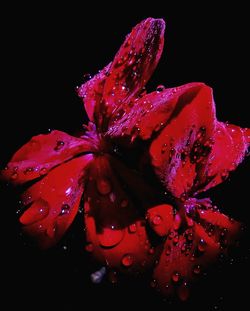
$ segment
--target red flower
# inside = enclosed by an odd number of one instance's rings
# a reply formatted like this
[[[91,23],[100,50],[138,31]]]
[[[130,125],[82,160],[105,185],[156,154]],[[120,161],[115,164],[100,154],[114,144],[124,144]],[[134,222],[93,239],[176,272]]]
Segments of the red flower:
[[[23,195],[22,202],[27,208],[20,218],[24,231],[36,238],[41,246],[45,248],[53,245],[60,239],[72,222],[83,197],[87,244],[85,249],[107,269],[135,274],[154,267],[152,286],[158,288],[165,294],[177,292],[180,298],[186,300],[188,293],[188,282],[192,280],[234,242],[239,228],[239,223],[220,213],[209,199],[198,199],[197,195],[222,182],[228,175],[242,161],[250,142],[250,130],[216,121],[214,101],[211,88],[202,83],[190,83],[179,87],[167,89],[160,85],[155,92],[147,94],[144,87],[157,65],[163,49],[165,24],[163,20],[148,18],[136,26],[128,36],[112,62],[90,80],[78,88],[78,95],[82,98],[90,121],[83,136],[76,138],[59,131],[53,131],[49,134],[36,136],[15,153],[6,168],[1,173],[3,179],[17,185],[33,180],[34,182]],[[94,280],[105,273],[105,269],[101,269],[96,275],[92,275]]]

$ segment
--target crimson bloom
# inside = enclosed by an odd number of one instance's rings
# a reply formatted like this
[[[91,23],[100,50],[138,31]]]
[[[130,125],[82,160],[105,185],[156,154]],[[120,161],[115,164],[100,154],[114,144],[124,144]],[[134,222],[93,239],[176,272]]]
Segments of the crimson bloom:
[[[13,156],[5,169],[1,171],[1,178],[17,186],[32,181],[22,196],[22,203],[27,208],[20,218],[24,231],[36,239],[42,248],[50,247],[59,241],[74,219],[78,211],[80,204],[84,204],[84,219],[86,230],[86,251],[109,270],[137,275],[146,270],[152,270],[153,278],[151,285],[167,295],[177,293],[183,301],[188,297],[188,283],[196,279],[199,274],[235,241],[240,227],[239,223],[221,213],[208,198],[201,198],[202,193],[226,179],[230,171],[234,170],[243,159],[250,142],[250,130],[217,121],[215,113],[215,107],[211,88],[202,83],[190,83],[174,88],[158,87],[155,92],[147,94],[144,87],[156,67],[163,49],[165,24],[163,20],[148,18],[136,26],[128,36],[112,62],[91,79],[78,88],[78,95],[82,98],[90,121],[84,128],[84,134],[78,138],[59,131],[53,131],[49,134],[35,136],[19,150]],[[106,271],[101,269],[100,276]]]

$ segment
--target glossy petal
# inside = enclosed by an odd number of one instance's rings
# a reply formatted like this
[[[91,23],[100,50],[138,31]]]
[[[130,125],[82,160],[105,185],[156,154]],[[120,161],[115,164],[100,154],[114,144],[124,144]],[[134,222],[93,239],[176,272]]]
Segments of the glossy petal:
[[[142,178],[139,183],[139,177],[136,177],[138,184],[138,191],[131,187],[131,178],[133,179],[133,173],[121,163],[118,170],[118,161],[108,156],[100,156],[95,158],[94,162],[90,165],[88,171],[90,177],[86,185],[85,198],[85,220],[87,236],[87,244],[86,249],[90,251],[93,256],[104,263],[107,262],[108,266],[113,269],[131,272],[134,271],[140,271],[153,264],[158,249],[154,250],[147,237],[145,226],[145,220],[143,219],[144,211],[150,203],[150,196],[155,192],[153,188],[150,192],[150,186],[146,185]],[[128,175],[123,173],[129,171]]]
[[[191,84],[180,88],[175,94],[174,110],[168,120],[162,123],[163,128],[153,141],[150,147],[150,155],[156,172],[166,187],[174,196],[179,198],[188,195],[192,190],[194,182],[196,178],[200,163],[206,162],[211,149],[211,138],[214,132],[215,116],[215,112],[212,94],[212,90],[204,84]]]
[[[225,180],[228,176],[231,171],[235,170],[237,166],[241,163],[245,156],[250,143],[249,140],[249,130],[241,128],[237,126],[220,122],[217,122],[213,137],[213,143],[211,152],[208,157],[206,162],[202,166],[198,175],[199,185],[197,188],[198,192],[203,191],[215,186]]]
[[[1,171],[1,179],[8,181],[14,184],[21,184],[45,175],[54,167],[82,153],[91,151],[92,147],[89,142],[79,138],[73,137],[63,132],[55,130],[48,134],[35,136],[27,143],[18,150],[11,159],[6,168]]]
[[[113,62],[106,67],[92,79],[81,86],[78,90],[78,95],[83,98],[85,104],[85,108],[91,121],[95,120],[97,127],[102,131],[107,130],[109,118],[114,114],[117,119],[117,113],[121,114],[121,110],[125,109],[125,104],[129,104],[130,100],[137,96],[152,74],[160,58],[163,49],[165,24],[163,20],[158,19],[148,18],[133,28],[132,32],[127,36],[125,41],[116,55]]]
[[[101,107],[103,99],[103,91],[104,87],[110,67],[111,63],[102,70],[90,80],[83,84],[78,88],[77,89],[78,96],[83,99],[85,109],[87,114],[90,121],[93,121],[98,120],[99,116],[98,117],[98,112],[101,113]]]
[[[24,231],[36,239],[41,247],[46,248],[51,246],[58,242],[72,222],[78,210],[78,208],[84,187],[85,169],[86,167],[92,159],[92,155],[85,155],[70,161],[54,169],[45,177],[40,181],[36,183],[27,190],[23,196],[22,200],[24,205],[30,205],[20,218],[20,222],[24,225]]]
[[[180,233],[176,230],[171,231],[165,243],[164,249],[160,257],[159,263],[155,269],[153,276],[157,287],[163,294],[168,295],[177,294],[182,301],[188,299],[188,293],[190,284],[206,271],[207,267],[217,260],[220,253],[224,253],[229,246],[233,244],[238,234],[240,225],[226,216],[217,211],[209,210],[198,210],[202,215],[199,222],[193,221],[191,227],[188,227]]]

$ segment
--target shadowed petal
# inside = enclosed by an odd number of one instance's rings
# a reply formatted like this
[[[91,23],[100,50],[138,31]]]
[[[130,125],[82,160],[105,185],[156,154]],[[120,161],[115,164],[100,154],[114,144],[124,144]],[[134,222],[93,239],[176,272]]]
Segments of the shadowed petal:
[[[84,187],[85,169],[86,167],[92,159],[92,155],[85,155],[70,161],[55,168],[45,177],[40,181],[31,186],[24,194],[22,200],[24,205],[32,205],[20,216],[20,221],[24,226],[23,230],[36,239],[42,248],[46,248],[51,246],[58,242],[72,222],[77,212]]]

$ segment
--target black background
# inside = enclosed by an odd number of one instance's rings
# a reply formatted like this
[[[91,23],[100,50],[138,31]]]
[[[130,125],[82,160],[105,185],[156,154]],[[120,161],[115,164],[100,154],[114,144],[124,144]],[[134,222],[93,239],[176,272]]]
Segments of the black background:
[[[2,74],[1,127],[0,135],[1,149],[0,159],[3,166],[13,152],[34,135],[47,132],[48,129],[57,129],[72,133],[82,125],[86,120],[81,101],[74,92],[75,86],[80,85],[85,73],[94,74],[112,59],[126,35],[132,27],[146,17],[163,17],[166,21],[166,38],[163,56],[149,85],[150,90],[161,84],[170,87],[193,81],[202,81],[213,87],[218,119],[250,128],[248,91],[249,77],[249,20],[246,15],[247,9],[241,5],[218,8],[216,5],[190,2],[184,6],[180,1],[174,5],[153,2],[135,7],[132,3],[124,2],[102,6],[98,4],[67,5],[59,4],[54,6],[41,4],[2,7]],[[112,309],[144,307],[165,308],[169,310],[191,307],[195,310],[228,310],[248,303],[248,292],[244,282],[249,282],[249,228],[235,257],[214,270],[199,283],[189,302],[184,304],[166,302],[145,284],[133,282],[119,282],[115,286],[105,283],[99,286],[93,286],[88,279],[94,268],[84,254],[81,214],[77,219],[69,232],[61,243],[52,250],[41,252],[29,244],[24,237],[20,236],[16,212],[17,203],[12,189],[2,187],[1,195],[2,221],[2,250],[7,264],[3,264],[1,272],[7,276],[4,283],[8,305],[17,303],[20,308],[35,309],[54,307],[58,310],[80,310],[99,306]],[[245,161],[232,175],[230,179],[209,193],[214,201],[222,210],[240,220],[250,227],[250,222],[248,218],[249,198],[249,162]]]

